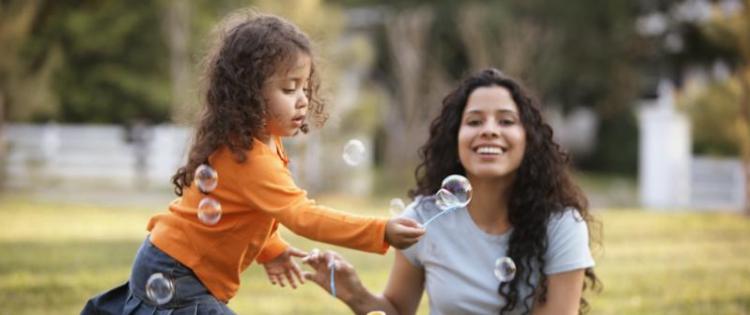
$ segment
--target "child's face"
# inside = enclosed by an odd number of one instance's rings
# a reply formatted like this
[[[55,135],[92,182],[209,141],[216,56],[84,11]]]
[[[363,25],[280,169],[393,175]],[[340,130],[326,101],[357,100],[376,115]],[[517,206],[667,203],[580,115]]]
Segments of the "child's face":
[[[459,158],[466,171],[468,176],[482,178],[497,178],[515,174],[521,163],[524,155],[526,142],[526,135],[517,106],[507,89],[499,86],[491,86],[476,88],[470,95],[463,113],[458,135],[458,146]]]
[[[288,71],[280,71],[272,76],[269,80],[265,82],[262,93],[267,105],[266,130],[267,134],[271,136],[289,137],[298,133],[305,120],[308,104],[307,93],[311,68],[311,61],[310,57],[304,54],[300,53],[297,58],[295,65]]]

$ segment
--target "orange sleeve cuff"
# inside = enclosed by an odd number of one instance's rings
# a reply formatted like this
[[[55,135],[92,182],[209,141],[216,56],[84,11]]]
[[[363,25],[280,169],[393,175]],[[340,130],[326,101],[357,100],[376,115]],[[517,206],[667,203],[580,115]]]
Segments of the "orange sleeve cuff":
[[[257,263],[265,263],[274,259],[288,249],[289,244],[281,238],[276,230],[261,251],[256,259]]]
[[[380,235],[380,240],[382,243],[380,244],[380,248],[375,250],[375,253],[381,254],[385,254],[388,250],[390,246],[386,241],[385,238],[385,230],[387,222],[388,219],[380,219],[378,223],[377,234],[375,235]]]

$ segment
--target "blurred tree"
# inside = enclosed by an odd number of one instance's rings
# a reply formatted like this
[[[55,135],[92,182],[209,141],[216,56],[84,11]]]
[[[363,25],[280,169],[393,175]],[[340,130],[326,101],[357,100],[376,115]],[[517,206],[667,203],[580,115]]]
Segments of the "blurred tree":
[[[750,0],[745,0],[740,3],[740,7],[730,12],[722,12],[718,6],[714,6],[713,18],[703,25],[701,29],[708,39],[712,41],[722,48],[736,53],[736,70],[731,80],[728,80],[725,84],[714,89],[709,89],[705,97],[711,100],[710,106],[726,109],[724,113],[720,114],[722,122],[727,126],[732,126],[727,131],[736,144],[743,162],[745,175],[746,201],[745,213],[750,216]],[[710,104],[703,104],[702,109]]]
[[[59,50],[54,47],[47,51],[32,58],[28,58],[23,49],[32,39],[33,29],[38,26],[44,8],[40,1],[0,1],[0,46],[4,47],[0,51],[0,161],[4,160],[7,147],[3,140],[3,132],[6,119],[12,120],[29,117],[35,113],[44,113],[51,116],[55,109],[48,105],[53,102],[54,97],[49,93],[48,82],[52,71],[59,62]]]
[[[64,57],[62,68],[56,75],[53,85],[60,98],[60,119],[67,122],[125,123],[135,119],[143,119],[155,122],[166,121],[169,117],[169,73],[167,48],[159,30],[161,18],[158,2],[146,2],[128,3],[122,2],[80,1],[77,5],[61,8],[57,17],[49,20],[45,33],[61,44]]]
[[[44,93],[45,81],[49,76],[54,64],[55,51],[54,47],[32,57],[27,56],[24,48],[33,40],[32,36],[33,30],[37,27],[44,12],[42,3],[38,1],[2,1],[0,5],[0,42],[4,48],[0,52],[0,123],[6,118],[11,120],[28,118],[35,112],[43,112],[50,116],[55,111],[44,104],[50,97],[49,93]]]
[[[169,64],[171,88],[171,120],[176,123],[186,124],[192,121],[192,116],[195,106],[190,106],[196,103],[193,96],[189,91],[194,91],[191,76],[191,72],[192,65],[190,49],[191,27],[191,10],[192,2],[180,0],[166,0],[163,4],[163,14],[165,17],[163,27],[169,52]]]
[[[737,115],[740,110],[741,86],[737,77],[733,77],[726,80],[712,82],[707,86],[697,89],[691,89],[682,96],[681,106],[687,110],[691,122],[693,142],[693,153],[704,155],[734,157],[740,155],[741,134],[736,123],[742,122]]]
[[[192,75],[197,51],[206,48],[203,42],[189,40],[194,37],[201,39],[222,15],[234,8],[247,4],[247,1],[232,0],[210,1],[206,0],[186,1],[164,0],[133,4],[109,1],[79,0],[66,2],[37,0],[33,1],[2,1],[3,26],[0,41],[13,49],[2,50],[2,72],[13,71],[16,75],[3,75],[5,87],[13,85],[12,92],[4,97],[8,119],[16,121],[40,121],[55,120],[65,122],[128,123],[138,119],[156,123],[171,120],[183,122],[189,121],[196,110],[196,78]]]
[[[158,21],[152,4],[128,5],[123,3],[80,0],[72,2],[40,1],[28,1],[39,6],[33,27],[28,35],[28,39],[19,46],[20,62],[11,62],[18,65],[33,65],[23,71],[30,73],[36,68],[46,69],[45,76],[35,84],[23,84],[22,88],[33,89],[32,95],[54,95],[38,102],[43,106],[33,106],[33,98],[25,98],[11,104],[10,119],[18,121],[40,121],[55,120],[75,122],[124,122],[135,117],[147,118],[159,121],[166,117],[165,103],[167,98],[161,90],[167,81],[160,66],[164,59],[157,32],[152,32]]]
[[[432,57],[440,52],[431,49],[431,27],[436,17],[435,11],[428,5],[406,9],[390,14],[386,19],[384,37],[388,49],[386,59],[391,78],[386,86],[390,88],[394,100],[387,103],[389,108],[381,113],[383,124],[383,135],[387,140],[384,144],[382,160],[389,175],[398,179],[405,169],[413,169],[415,165],[410,165],[403,161],[416,161],[418,144],[423,143],[428,133],[428,121],[437,115],[440,106],[432,106],[440,103],[448,85],[443,64],[437,62]]]
[[[575,107],[586,106],[596,111],[600,120],[596,147],[590,156],[577,157],[576,161],[590,169],[635,174],[637,159],[637,128],[632,108],[642,93],[641,77],[635,63],[641,52],[635,44],[634,20],[638,12],[636,4],[625,0],[608,1],[580,0],[556,3],[538,0],[514,1],[392,1],[380,2],[360,0],[355,5],[370,5],[386,15],[378,37],[379,57],[372,76],[384,85],[394,98],[389,106],[390,114],[384,118],[383,136],[386,156],[382,159],[385,169],[414,169],[404,160],[413,161],[415,148],[424,141],[427,125],[437,109],[443,96],[457,81],[468,73],[487,66],[493,66],[530,84],[546,105],[560,107],[566,112]],[[351,2],[338,1],[347,6]]]
[[[0,43],[4,43],[5,49],[0,50],[0,139],[2,139],[2,132],[6,114],[6,108],[9,97],[10,91],[14,90],[15,81],[18,80],[19,57],[18,52],[19,43],[23,41],[30,31],[33,16],[36,10],[36,4],[31,2],[15,1],[7,3],[5,2],[0,3]],[[0,158],[4,158],[5,147],[5,143],[0,143]]]
[[[642,92],[639,88],[639,76],[635,61],[641,53],[633,48],[635,37],[633,27],[637,8],[631,1],[612,1],[578,0],[573,4],[569,2],[554,3],[534,0],[522,1],[477,3],[463,7],[459,23],[466,51],[472,70],[493,65],[512,75],[532,84],[545,105],[562,107],[563,113],[580,106],[592,108],[598,115],[599,123],[594,150],[590,156],[577,156],[577,163],[589,169],[594,170],[632,174],[636,171],[637,151],[637,128],[632,107]]]

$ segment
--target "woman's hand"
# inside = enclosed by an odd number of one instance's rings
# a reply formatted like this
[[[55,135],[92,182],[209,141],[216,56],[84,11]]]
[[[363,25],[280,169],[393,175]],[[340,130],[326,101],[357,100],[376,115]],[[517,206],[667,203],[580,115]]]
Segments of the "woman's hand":
[[[285,287],[285,277],[294,290],[297,288],[297,280],[300,284],[304,284],[304,278],[302,275],[302,271],[297,263],[293,259],[293,257],[305,257],[309,255],[306,252],[290,246],[287,250],[269,262],[263,264],[267,275],[272,285],[278,284],[282,287]]]
[[[422,270],[414,267],[398,252],[396,252],[396,262],[389,278],[388,285],[384,294],[377,295],[370,292],[361,282],[353,266],[337,253],[331,251],[321,254],[317,249],[313,249],[308,257],[302,259],[303,263],[307,264],[314,269],[313,273],[305,272],[303,277],[316,283],[327,292],[331,293],[331,270],[334,270],[334,278],[337,298],[346,303],[355,314],[375,314],[379,311],[390,315],[407,314],[415,314],[421,298],[424,278]],[[385,296],[394,297],[395,304]],[[397,309],[395,305],[401,306]]]
[[[426,231],[419,223],[409,218],[403,217],[396,217],[389,219],[386,225],[385,237],[385,241],[397,249],[405,249],[417,242]]]
[[[364,288],[353,266],[336,252],[330,251],[322,253],[317,249],[313,249],[308,256],[302,259],[303,262],[313,268],[314,272],[304,272],[304,277],[316,283],[322,288],[330,293],[332,292],[331,285],[331,270],[334,270],[334,277],[336,292],[336,297],[347,303],[351,302]]]

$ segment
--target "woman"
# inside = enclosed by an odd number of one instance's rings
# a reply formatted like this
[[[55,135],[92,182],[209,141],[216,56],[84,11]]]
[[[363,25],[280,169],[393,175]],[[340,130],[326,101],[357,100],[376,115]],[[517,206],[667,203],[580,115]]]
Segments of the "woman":
[[[378,310],[391,314],[415,314],[425,288],[429,297],[430,314],[577,314],[586,310],[587,303],[581,294],[586,288],[599,282],[593,271],[594,262],[590,252],[590,226],[593,221],[584,195],[573,182],[567,170],[568,157],[553,139],[553,131],[543,119],[539,107],[518,83],[495,69],[487,69],[468,78],[443,100],[442,112],[431,124],[429,141],[420,149],[421,163],[415,173],[418,186],[409,193],[414,200],[404,215],[425,222],[425,214],[436,211],[434,193],[439,190],[443,179],[452,174],[463,174],[473,186],[473,197],[467,206],[447,213],[430,224],[422,240],[407,250],[397,252],[388,283],[382,295],[373,294],[363,287],[351,265],[334,252],[309,255],[305,260],[316,272],[305,276],[330,292],[329,264],[336,269],[336,296],[358,314]],[[512,280],[502,282],[493,276],[496,259],[509,256],[518,268]]]

